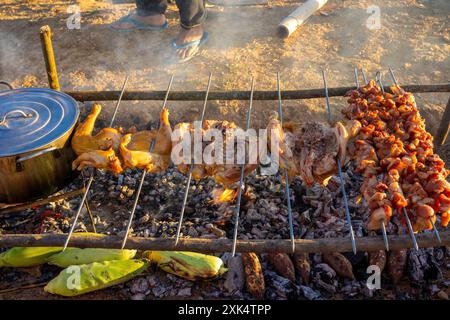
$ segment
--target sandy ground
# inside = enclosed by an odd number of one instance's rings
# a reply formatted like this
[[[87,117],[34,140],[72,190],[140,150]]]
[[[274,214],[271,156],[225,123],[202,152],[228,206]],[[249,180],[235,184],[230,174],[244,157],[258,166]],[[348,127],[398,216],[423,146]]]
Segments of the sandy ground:
[[[257,90],[274,90],[276,86],[276,71],[281,72],[283,89],[318,88],[322,86],[321,69],[327,69],[330,86],[353,86],[353,67],[363,68],[372,78],[377,70],[384,70],[387,83],[391,83],[387,77],[387,66],[393,67],[400,83],[417,84],[446,83],[450,69],[450,2],[446,0],[420,1],[332,0],[286,41],[276,38],[276,26],[299,2],[269,0],[269,6],[210,8],[206,28],[211,38],[200,56],[183,65],[169,65],[165,62],[171,53],[169,42],[178,32],[178,13],[172,4],[167,12],[170,28],[163,33],[144,31],[118,33],[107,29],[108,25],[125,14],[134,6],[129,4],[113,5],[107,1],[97,0],[66,1],[36,0],[0,0],[0,80],[10,81],[15,87],[48,86],[39,38],[39,26],[49,24],[54,32],[54,46],[62,89],[70,90],[108,90],[120,88],[126,74],[130,75],[129,89],[138,90],[165,90],[171,73],[176,75],[173,90],[204,89],[210,71],[214,74],[212,90],[249,90],[251,76],[255,76]],[[160,102],[149,101],[143,102],[124,102],[118,116],[121,126],[142,125],[157,118]],[[312,99],[300,101],[285,101],[285,118],[290,120],[325,119],[325,99]],[[430,132],[434,134],[448,99],[449,93],[415,95]],[[227,102],[211,101],[207,113],[208,118],[224,118],[244,124],[247,102]],[[170,106],[174,122],[198,119],[201,106],[200,102],[171,102]],[[255,127],[265,126],[268,116],[277,106],[275,102],[255,102],[252,122]],[[68,5],[76,3],[81,7],[81,30],[69,30],[66,23],[71,14],[67,12]],[[370,14],[365,11],[371,5],[380,6],[382,29],[370,30],[365,26]],[[342,98],[332,98],[335,116],[341,117],[339,111],[346,101]],[[109,116],[111,108],[105,108],[103,120]],[[41,289],[32,289],[30,296]],[[114,103],[110,102],[105,106],[112,107]],[[445,152],[450,155],[448,144]]]

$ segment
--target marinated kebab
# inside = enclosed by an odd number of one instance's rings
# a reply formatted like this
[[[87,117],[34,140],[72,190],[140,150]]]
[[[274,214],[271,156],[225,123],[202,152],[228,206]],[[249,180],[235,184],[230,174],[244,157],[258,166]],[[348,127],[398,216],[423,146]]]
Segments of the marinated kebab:
[[[433,228],[431,221],[436,222],[436,215],[440,213],[441,225],[448,226],[450,211],[450,185],[446,179],[450,171],[446,169],[444,163],[437,154],[433,154],[433,137],[426,131],[424,119],[420,115],[413,95],[398,86],[391,87],[392,93],[383,93],[373,80],[365,86],[347,93],[349,105],[342,112],[350,119],[358,120],[362,126],[352,151],[357,171],[363,174],[364,182],[361,188],[361,192],[368,205],[371,212],[367,226],[368,230],[379,230],[383,222],[387,224],[395,213],[403,221],[403,207],[413,223],[414,231],[429,230]]]

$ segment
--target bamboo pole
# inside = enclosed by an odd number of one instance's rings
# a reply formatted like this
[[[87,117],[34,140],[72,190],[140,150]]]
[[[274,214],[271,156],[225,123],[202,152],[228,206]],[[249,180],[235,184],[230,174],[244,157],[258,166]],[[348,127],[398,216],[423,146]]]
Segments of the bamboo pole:
[[[144,250],[179,251],[210,252],[230,252],[233,245],[233,239],[212,239],[190,238],[181,238],[176,246],[174,238],[155,238],[129,237],[125,248]],[[24,247],[53,246],[63,246],[67,234],[0,234],[0,247],[9,247],[20,246]],[[352,250],[350,238],[339,238],[309,239],[295,239],[295,252],[348,252]],[[257,253],[274,252],[292,253],[291,240],[285,240],[237,240],[236,252],[253,252]],[[80,236],[75,233],[72,237],[69,246],[83,248],[91,247],[98,248],[121,248],[122,237],[116,236]],[[416,235],[419,247],[450,246],[450,232],[441,232],[441,244],[432,233],[422,233]],[[382,236],[356,238],[357,250],[364,251],[384,250],[384,242]],[[409,235],[393,235],[388,237],[391,250],[396,250],[406,248],[412,248],[413,244]]]
[[[445,142],[449,133],[450,129],[450,97],[447,103],[446,108],[442,117],[436,136],[436,140],[439,147],[443,145]]]
[[[120,92],[118,91],[64,91],[79,101],[107,101],[116,100]],[[318,89],[294,90],[282,91],[283,99],[301,99],[324,98],[324,92],[323,87]],[[163,100],[165,96],[166,91],[126,91],[123,96],[122,100]],[[405,85],[401,87],[406,91],[414,93],[441,92],[450,92],[450,83],[443,84],[421,85]],[[248,100],[250,96],[250,91],[230,91],[224,92],[216,91],[209,93],[210,100]],[[204,91],[174,91],[169,94],[168,100],[177,101],[200,101],[204,99]],[[254,91],[254,100],[278,100],[278,91]],[[354,90],[354,87],[345,87],[329,88],[329,96],[333,97],[340,96],[344,96],[349,90]],[[389,91],[389,87],[386,86],[384,90]]]
[[[40,33],[41,45],[45,62],[48,79],[50,88],[56,90],[60,91],[60,85],[59,83],[54,54],[52,43],[52,32],[50,26],[46,25],[40,28]]]

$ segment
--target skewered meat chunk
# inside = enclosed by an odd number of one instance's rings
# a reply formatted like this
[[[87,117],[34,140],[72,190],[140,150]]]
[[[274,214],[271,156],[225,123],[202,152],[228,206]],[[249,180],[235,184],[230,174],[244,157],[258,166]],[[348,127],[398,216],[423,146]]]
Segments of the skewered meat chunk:
[[[169,115],[168,109],[163,109],[160,118],[160,127],[158,131],[143,131],[132,134],[126,134],[122,139],[119,146],[119,150],[124,164],[124,169],[131,168],[137,168],[145,170],[152,173],[166,170],[170,164],[170,156],[172,148],[172,144],[171,137],[172,131],[168,117]],[[156,139],[154,148],[152,153],[149,151],[152,137]]]
[[[368,85],[349,92],[348,107],[342,111],[350,119],[358,119],[362,125],[353,153],[357,171],[363,172],[365,180],[360,189],[372,210],[368,223],[368,228],[376,230],[381,226],[380,221],[387,221],[383,216],[383,212],[391,214],[394,210],[403,218],[403,208],[407,209],[412,220],[415,232],[432,228],[431,221],[435,221],[437,212],[441,214],[441,224],[446,225],[448,221],[450,187],[446,179],[449,173],[445,168],[444,162],[433,151],[432,136],[425,130],[425,123],[418,110],[413,95],[406,92],[398,86],[391,87],[392,94],[388,93],[383,94],[373,79]],[[380,190],[380,185],[375,182],[379,180],[387,186],[387,190]],[[390,202],[383,203],[386,199]]]
[[[278,114],[274,113],[271,117],[268,124],[269,142],[269,147],[272,153],[278,152],[281,159],[280,166],[282,169],[287,168],[289,177],[296,175],[300,176],[305,183],[310,186],[316,182],[322,185],[326,185],[331,177],[338,171],[337,164],[338,159],[343,163],[345,159],[348,140],[359,131],[359,123],[355,121],[350,122],[345,126],[339,122],[332,126],[325,123],[309,122],[299,124],[295,123],[288,123],[284,124],[282,129],[278,118]],[[272,150],[273,146],[278,144],[278,150]]]
[[[72,138],[71,144],[73,149],[77,155],[81,155],[83,153],[95,150],[105,150],[111,147],[115,151],[117,152],[121,137],[119,130],[112,128],[102,128],[96,135],[92,135],[96,121],[101,111],[101,106],[98,104],[94,104],[90,113],[84,122],[78,125]]]
[[[91,167],[110,171],[115,174],[119,174],[123,171],[120,160],[116,155],[113,149],[111,147],[107,150],[95,150],[83,153],[74,160],[72,164],[72,168],[73,170],[77,169],[81,171],[86,167]]]

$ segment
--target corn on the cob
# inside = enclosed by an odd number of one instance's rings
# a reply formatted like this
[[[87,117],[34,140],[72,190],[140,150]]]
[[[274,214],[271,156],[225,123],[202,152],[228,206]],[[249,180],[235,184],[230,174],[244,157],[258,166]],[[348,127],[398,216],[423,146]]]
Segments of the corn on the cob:
[[[258,299],[263,299],[265,294],[265,283],[263,274],[260,262],[256,254],[254,253],[242,253],[241,257],[243,262],[246,280],[246,287],[252,296]]]
[[[210,279],[220,276],[227,271],[222,260],[217,257],[194,252],[172,251],[147,251],[143,253],[150,261],[157,264],[161,269],[165,271],[189,280]]]
[[[76,265],[87,264],[95,262],[109,261],[114,260],[128,260],[134,258],[138,250],[105,249],[99,248],[88,248],[84,249],[76,248],[68,248],[63,252],[58,253],[49,257],[47,262],[50,264],[65,268],[72,265]]]
[[[0,255],[0,267],[29,267],[43,264],[47,262],[49,257],[62,251],[62,247],[14,247],[5,252]],[[101,234],[85,232],[86,233],[75,233],[76,236],[101,236]]]
[[[70,297],[79,295],[109,287],[125,282],[142,273],[150,266],[149,262],[144,259],[139,260],[121,260],[98,262],[76,266],[71,266],[61,271],[59,275],[48,283],[44,288],[45,291],[54,294]]]
[[[40,265],[46,263],[47,259],[52,255],[61,251],[63,249],[60,247],[14,247],[5,252],[0,255],[0,267],[28,267]]]

